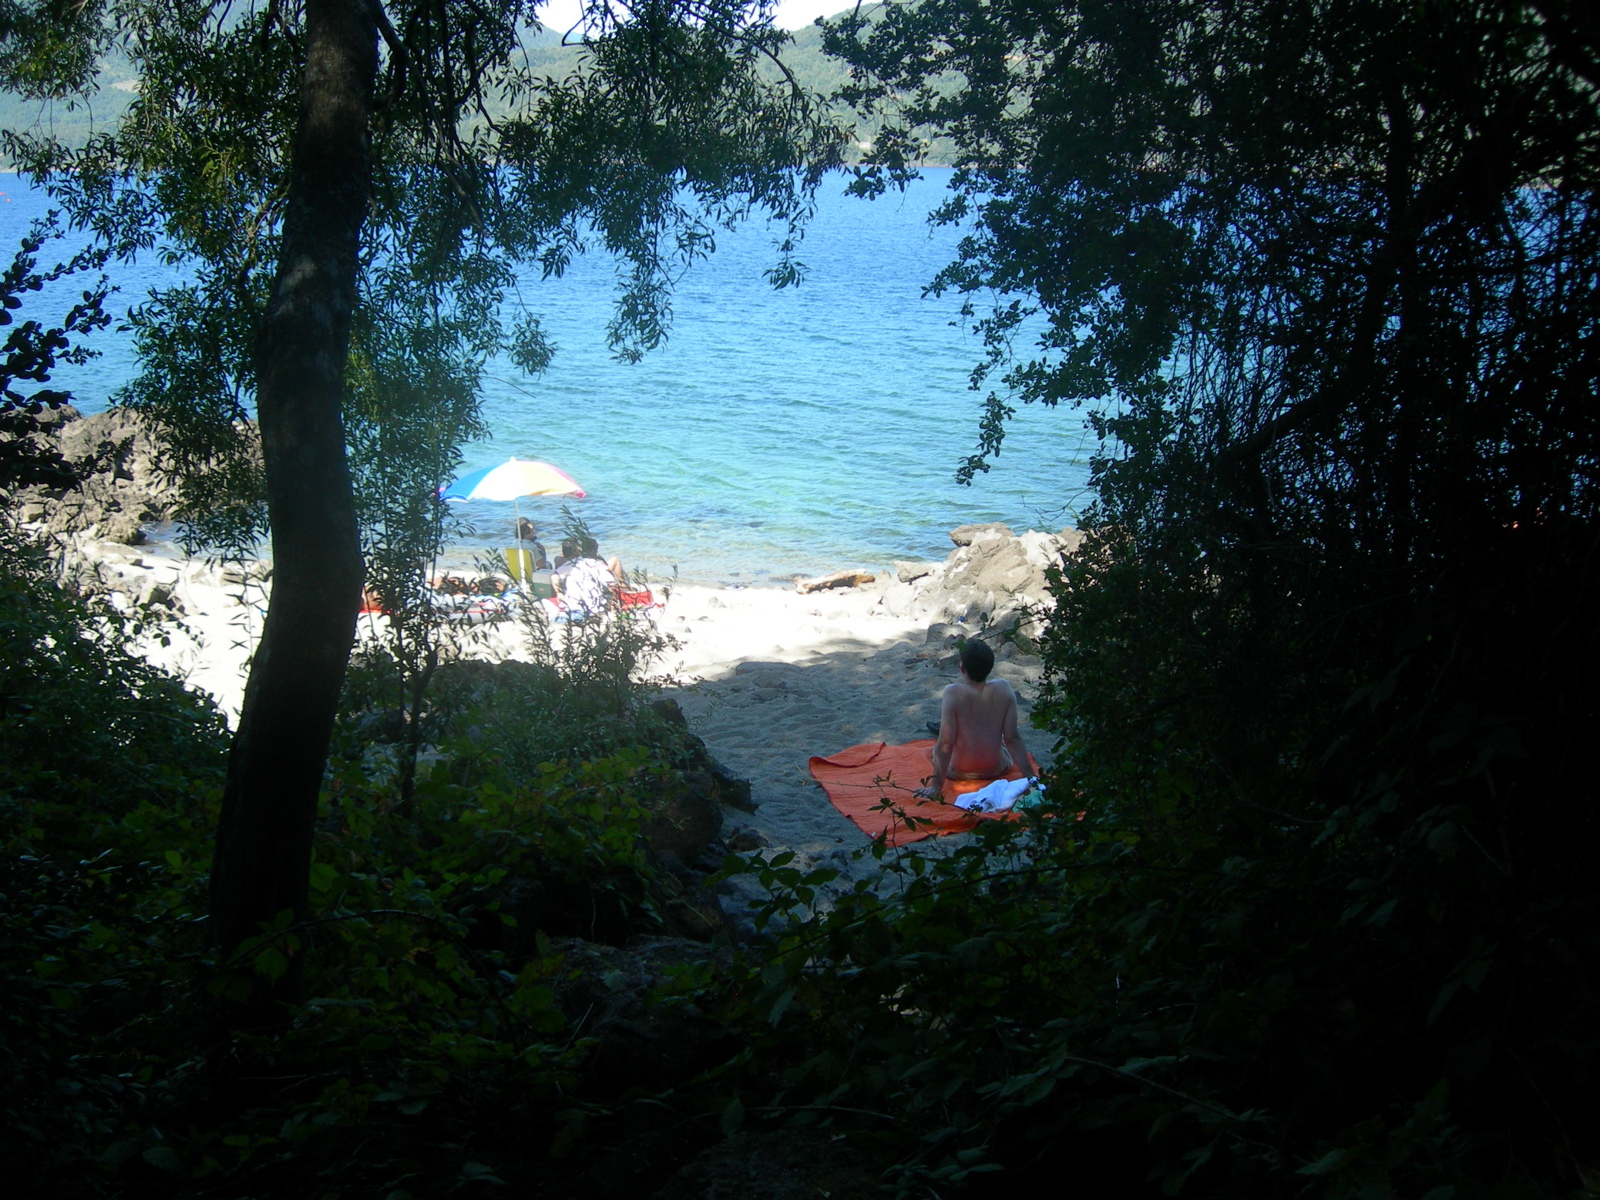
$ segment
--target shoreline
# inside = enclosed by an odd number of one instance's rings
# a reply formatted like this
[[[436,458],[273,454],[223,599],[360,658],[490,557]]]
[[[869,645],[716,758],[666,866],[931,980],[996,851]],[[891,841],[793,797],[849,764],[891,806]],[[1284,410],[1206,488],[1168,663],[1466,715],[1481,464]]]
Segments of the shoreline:
[[[805,667],[837,659],[861,660],[898,647],[908,655],[925,650],[931,622],[886,604],[893,577],[880,574],[874,583],[807,594],[776,585],[652,584],[657,604],[647,611],[659,631],[677,643],[647,673],[667,680],[670,691],[728,679],[762,665]],[[249,659],[257,643],[270,594],[270,564],[260,561],[224,565],[150,552],[150,548],[101,543],[93,549],[94,574],[117,608],[157,615],[156,630],[139,644],[140,654],[210,694],[234,724],[240,711]],[[527,658],[521,626],[513,617],[471,627],[461,657],[495,660]],[[385,617],[364,612],[358,617],[357,644],[381,637]]]
[[[805,667],[831,660],[860,661],[895,649],[923,662],[949,657],[934,651],[960,634],[997,622],[1027,620],[1025,603],[1039,603],[1043,564],[1066,536],[1030,533],[1017,537],[1001,527],[971,526],[945,564],[903,562],[865,582],[802,592],[794,585],[651,583],[656,602],[647,611],[659,631],[675,643],[648,672],[681,688],[728,678],[761,663]],[[263,559],[232,563],[186,558],[161,542],[132,546],[78,535],[64,544],[67,582],[106,594],[117,608],[154,618],[154,630],[141,644],[140,653],[210,694],[234,723],[242,705],[246,669],[261,631],[271,586],[271,564]],[[527,657],[520,624],[513,617],[473,626],[461,656],[496,660]],[[383,617],[365,612],[358,618],[357,643],[380,637]],[[994,573],[998,561],[1007,596],[982,591],[984,568]],[[1036,575],[1033,581],[1015,579],[1019,567]]]

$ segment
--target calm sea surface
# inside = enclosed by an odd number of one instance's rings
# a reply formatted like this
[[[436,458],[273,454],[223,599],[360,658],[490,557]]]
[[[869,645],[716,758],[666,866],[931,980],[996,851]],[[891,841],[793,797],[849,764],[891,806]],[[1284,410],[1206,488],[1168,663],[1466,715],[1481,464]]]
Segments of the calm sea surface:
[[[846,567],[878,568],[897,558],[943,558],[950,528],[971,521],[1003,521],[1015,528],[1060,528],[1085,500],[1089,438],[1074,412],[1025,409],[1015,419],[1002,457],[969,488],[954,483],[955,468],[975,442],[981,395],[967,389],[967,374],[982,350],[957,315],[958,301],[923,299],[922,288],[953,254],[956,233],[928,228],[925,218],[943,196],[950,172],[933,169],[906,194],[867,203],[842,196],[842,180],[829,183],[800,255],[810,272],[800,287],[774,292],[761,275],[776,260],[774,231],[755,225],[722,237],[713,258],[694,267],[678,286],[671,341],[634,366],[612,361],[603,338],[615,292],[615,268],[600,255],[577,261],[562,280],[523,282],[519,300],[540,315],[558,350],[546,375],[530,380],[506,362],[492,368],[484,402],[493,440],[467,447],[467,470],[514,456],[554,462],[581,482],[589,496],[573,505],[623,564],[689,582],[762,585]],[[109,330],[98,337],[102,358],[56,374],[86,412],[101,409],[134,369],[128,338]],[[477,502],[456,507],[464,521],[454,559],[507,543],[512,505]],[[8,254],[44,201],[15,176],[0,176],[0,243]],[[173,276],[153,260],[117,271],[116,313]],[[550,530],[556,523],[559,501],[529,498],[521,509]],[[47,319],[62,315],[46,296],[20,314]]]

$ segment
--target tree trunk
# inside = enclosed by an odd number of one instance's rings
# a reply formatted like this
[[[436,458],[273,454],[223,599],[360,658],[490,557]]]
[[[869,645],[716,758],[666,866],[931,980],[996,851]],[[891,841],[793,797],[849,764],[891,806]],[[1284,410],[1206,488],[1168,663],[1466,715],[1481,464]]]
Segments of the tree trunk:
[[[376,0],[306,0],[305,13],[306,62],[277,279],[256,345],[258,416],[263,445],[274,562],[272,593],[261,642],[251,667],[240,722],[230,755],[211,883],[209,932],[215,945],[228,952],[286,910],[298,918],[305,912],[316,805],[338,700],[355,629],[363,569],[340,410],[352,312],[356,301],[359,240],[370,191],[369,122],[377,63]],[[257,1018],[294,993],[298,971],[292,968],[250,1006]]]

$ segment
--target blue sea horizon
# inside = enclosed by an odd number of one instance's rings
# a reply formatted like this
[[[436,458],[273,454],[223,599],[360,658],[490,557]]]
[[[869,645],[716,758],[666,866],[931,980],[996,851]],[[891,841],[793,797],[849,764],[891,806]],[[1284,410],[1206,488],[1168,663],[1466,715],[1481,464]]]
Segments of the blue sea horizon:
[[[931,167],[907,192],[868,202],[844,196],[842,177],[828,180],[799,255],[808,272],[801,286],[775,292],[762,275],[776,260],[778,231],[755,223],[719,237],[716,253],[689,271],[676,289],[671,339],[635,365],[615,361],[604,343],[615,294],[616,267],[603,255],[582,256],[561,279],[525,278],[512,300],[537,313],[557,352],[546,374],[530,379],[505,360],[490,365],[483,406],[491,438],[465,447],[464,471],[518,457],[547,460],[571,474],[589,493],[571,506],[596,533],[604,550],[659,581],[763,587],[844,568],[880,569],[897,559],[943,558],[950,548],[948,529],[977,520],[1052,531],[1073,522],[1086,494],[1091,439],[1078,413],[1021,407],[1011,424],[1003,455],[968,488],[955,483],[955,470],[975,446],[983,394],[969,390],[968,377],[983,348],[959,314],[959,297],[925,298],[923,288],[954,254],[959,231],[929,228],[926,218],[945,195],[950,171]],[[129,336],[108,331],[97,339],[103,357],[55,375],[86,413],[103,409],[136,368]],[[441,565],[462,567],[512,542],[512,504],[481,501],[452,506],[460,527]],[[12,246],[46,203],[16,176],[0,187],[0,225]],[[114,270],[116,316],[172,274],[154,261]],[[547,545],[559,540],[560,500],[522,500],[519,511],[540,523]],[[24,315],[57,317],[48,292]]]

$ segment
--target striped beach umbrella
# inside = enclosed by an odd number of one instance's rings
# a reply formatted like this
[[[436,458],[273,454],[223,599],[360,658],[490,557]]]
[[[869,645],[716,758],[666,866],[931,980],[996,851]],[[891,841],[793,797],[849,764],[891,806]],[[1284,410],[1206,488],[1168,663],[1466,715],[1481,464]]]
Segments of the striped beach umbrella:
[[[439,490],[441,498],[450,501],[480,500],[513,501],[525,496],[569,496],[582,499],[586,494],[579,484],[563,471],[545,462],[513,458],[505,463],[467,473]]]
[[[513,458],[505,463],[467,473],[439,490],[441,498],[448,501],[489,500],[501,501],[512,500],[515,505],[518,556],[512,567],[514,578],[524,569],[523,546],[519,499],[525,496],[569,496],[580,499],[587,495],[579,484],[563,471],[547,463]]]

